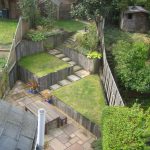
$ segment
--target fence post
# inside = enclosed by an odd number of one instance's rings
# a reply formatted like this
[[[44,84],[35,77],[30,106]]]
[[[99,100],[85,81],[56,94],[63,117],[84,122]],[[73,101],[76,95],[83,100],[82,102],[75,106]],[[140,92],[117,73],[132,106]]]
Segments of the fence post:
[[[45,128],[45,113],[46,113],[44,109],[39,109],[38,112],[38,126],[37,139],[36,150],[40,150],[44,149],[44,142]]]

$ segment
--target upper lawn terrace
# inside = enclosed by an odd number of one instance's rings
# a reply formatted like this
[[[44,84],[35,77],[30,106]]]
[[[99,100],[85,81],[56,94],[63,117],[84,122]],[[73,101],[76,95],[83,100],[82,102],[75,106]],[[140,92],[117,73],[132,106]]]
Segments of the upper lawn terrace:
[[[27,56],[21,59],[19,63],[19,65],[23,67],[37,76],[40,77],[44,76],[50,73],[55,72],[62,69],[66,68],[70,66],[69,64],[47,53],[41,52],[43,53],[39,53],[29,56]]]

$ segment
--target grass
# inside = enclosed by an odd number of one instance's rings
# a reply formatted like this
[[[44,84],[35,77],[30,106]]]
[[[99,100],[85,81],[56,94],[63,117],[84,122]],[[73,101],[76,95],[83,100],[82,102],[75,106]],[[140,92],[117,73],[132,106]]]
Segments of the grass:
[[[29,71],[33,73],[39,77],[41,77],[53,72],[55,72],[59,70],[63,69],[70,66],[69,65],[69,64],[51,55],[47,53],[43,53],[45,52],[41,53],[40,53],[25,57],[20,60],[19,65],[20,65]]]
[[[69,32],[76,32],[76,31],[84,29],[85,26],[87,26],[83,23],[79,21],[71,20],[59,20],[54,23],[54,27],[57,28],[62,29]]]
[[[91,75],[87,77],[72,84],[59,89],[53,92],[54,95],[65,103],[67,104],[80,113],[92,121],[98,124],[100,124],[101,115],[103,107],[105,106],[105,102],[103,92],[102,87],[100,83],[99,78],[97,75]]]
[[[13,36],[14,36],[17,25],[17,22],[13,20],[1,19],[0,20],[0,44],[4,45],[9,44],[13,43],[12,42]]]
[[[3,67],[4,68],[6,61],[6,59],[5,58],[1,58],[0,56],[0,71]]]

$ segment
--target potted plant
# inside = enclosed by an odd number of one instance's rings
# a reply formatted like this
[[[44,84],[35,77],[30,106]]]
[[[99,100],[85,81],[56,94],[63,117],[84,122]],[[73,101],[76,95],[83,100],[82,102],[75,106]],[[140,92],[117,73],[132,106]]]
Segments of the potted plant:
[[[39,86],[37,82],[32,80],[30,80],[27,84],[27,85],[30,89],[29,88],[29,92],[33,94],[37,94],[38,92],[38,88]]]

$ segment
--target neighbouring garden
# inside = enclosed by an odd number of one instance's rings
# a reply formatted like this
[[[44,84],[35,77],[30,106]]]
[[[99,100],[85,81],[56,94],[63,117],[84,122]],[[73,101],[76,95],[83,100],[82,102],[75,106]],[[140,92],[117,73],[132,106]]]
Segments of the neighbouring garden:
[[[69,85],[59,89],[53,92],[53,95],[60,99],[61,100],[65,103],[70,106],[78,112],[92,121],[97,124],[100,125],[102,112],[103,108],[106,106],[105,101],[102,85],[100,84],[100,80],[98,76],[99,75],[91,75],[87,77]]]
[[[35,75],[39,77],[41,77],[53,72],[55,72],[59,70],[63,69],[70,66],[69,64],[59,59],[54,56],[44,52],[40,53],[39,53],[24,57],[19,61],[19,65],[31,72]]]
[[[148,108],[150,106],[150,102],[148,97],[150,89],[150,75],[149,77],[150,71],[150,62],[149,64],[150,59],[149,55],[150,45],[150,35],[148,34],[132,33],[123,32],[116,28],[106,28],[105,37],[106,46],[107,50],[111,51],[111,52],[113,56],[114,66],[115,66],[114,71],[118,80],[120,87],[122,87],[122,93],[125,99],[129,106],[131,106],[136,102],[140,103],[144,108]]]

